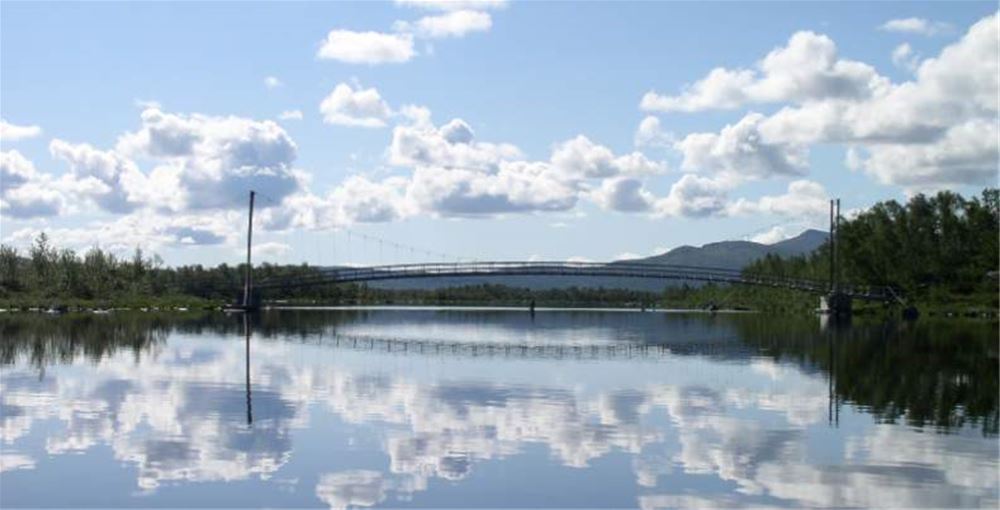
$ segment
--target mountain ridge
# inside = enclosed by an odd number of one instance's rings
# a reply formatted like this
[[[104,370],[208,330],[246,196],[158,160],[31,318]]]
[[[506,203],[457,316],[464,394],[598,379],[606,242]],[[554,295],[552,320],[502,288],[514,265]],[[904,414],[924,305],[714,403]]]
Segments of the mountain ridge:
[[[801,255],[812,252],[826,242],[829,233],[813,229],[807,229],[798,235],[772,244],[767,244],[743,240],[719,241],[705,244],[699,247],[684,245],[658,255],[637,259],[630,259],[629,262],[635,262],[722,268],[738,270],[770,253],[785,257]]]

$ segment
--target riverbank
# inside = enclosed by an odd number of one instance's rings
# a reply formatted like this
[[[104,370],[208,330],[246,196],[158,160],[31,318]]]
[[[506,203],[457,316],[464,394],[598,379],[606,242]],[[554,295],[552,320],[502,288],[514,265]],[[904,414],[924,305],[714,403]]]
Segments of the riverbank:
[[[155,297],[138,296],[129,298],[98,300],[90,300],[84,299],[27,297],[0,299],[0,310],[33,312],[54,311],[62,312],[75,311],[87,312],[94,311],[117,310],[161,310],[192,309],[215,309],[221,306],[219,302],[191,296],[169,296]]]
[[[384,289],[349,284],[312,290],[315,294],[265,300],[264,307],[496,307],[528,309],[534,303],[535,308],[574,309],[750,311],[778,315],[814,315],[819,302],[818,295],[801,291],[743,286],[719,286],[711,284],[696,287],[682,286],[668,287],[661,293],[599,288],[574,288],[534,290],[502,285],[474,285],[439,289],[405,290]],[[157,295],[145,293],[125,293],[106,299],[89,299],[21,292],[0,297],[0,310],[68,312],[101,312],[109,310],[218,310],[230,302],[221,295],[205,297],[176,293]],[[908,296],[907,306],[915,306],[923,316],[996,318],[998,314],[997,296],[981,292],[958,295],[951,293],[925,291],[919,295]],[[899,304],[868,302],[855,300],[854,315],[899,318],[903,307]]]
[[[71,304],[27,302],[15,303],[0,301],[0,313],[51,314],[104,314],[114,312],[148,312],[179,313],[224,311],[225,303],[199,299],[180,299],[145,300],[127,303],[77,302]],[[633,303],[581,303],[537,304],[533,309],[537,312],[564,311],[678,313],[755,313],[778,316],[817,316],[815,307],[799,306],[782,309],[777,307],[718,306],[714,307],[654,304],[645,305]],[[330,303],[312,300],[285,301],[266,303],[261,307],[265,310],[490,310],[498,311],[512,310],[531,311],[531,303],[495,302],[410,302]],[[918,310],[923,317],[997,320],[998,311],[974,306],[966,307],[935,304]],[[853,312],[854,317],[869,319],[896,319],[901,317],[902,307],[896,305],[888,306],[878,303],[856,302]]]

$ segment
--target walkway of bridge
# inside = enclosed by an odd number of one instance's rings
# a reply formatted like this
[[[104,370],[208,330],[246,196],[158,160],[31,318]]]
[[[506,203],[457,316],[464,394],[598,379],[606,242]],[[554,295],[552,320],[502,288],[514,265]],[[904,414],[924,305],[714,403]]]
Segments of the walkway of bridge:
[[[798,290],[822,295],[830,291],[828,281],[754,274],[729,269],[628,262],[601,263],[597,262],[535,261],[504,261],[499,262],[470,262],[407,264],[360,267],[343,267],[324,269],[308,275],[263,280],[255,283],[257,289],[293,288],[343,283],[354,283],[421,278],[534,276],[559,276],[636,278],[726,284],[748,285]],[[860,286],[841,284],[838,291],[855,299],[890,301],[896,299],[891,289],[884,287]]]

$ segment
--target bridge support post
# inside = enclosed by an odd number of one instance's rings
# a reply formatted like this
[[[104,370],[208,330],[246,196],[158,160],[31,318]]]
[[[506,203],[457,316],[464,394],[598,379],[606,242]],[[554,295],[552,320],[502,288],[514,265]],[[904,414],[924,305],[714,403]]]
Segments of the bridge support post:
[[[259,310],[260,300],[259,295],[253,285],[252,260],[252,246],[253,218],[255,193],[252,189],[249,193],[249,209],[247,229],[247,239],[245,275],[243,292],[241,297],[237,297],[234,304],[226,307],[226,310],[248,312]]]
[[[820,301],[819,312],[827,315],[841,317],[849,317],[852,313],[852,298],[849,294],[835,291],[820,297]]]
[[[260,291],[252,287],[249,294],[241,293],[234,300],[236,304],[229,308],[234,310],[255,311],[260,309],[261,303],[261,298]]]

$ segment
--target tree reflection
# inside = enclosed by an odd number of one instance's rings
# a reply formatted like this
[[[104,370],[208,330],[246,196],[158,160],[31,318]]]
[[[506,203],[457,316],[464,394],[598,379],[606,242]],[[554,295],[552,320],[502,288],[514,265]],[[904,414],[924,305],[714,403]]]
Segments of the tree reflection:
[[[849,326],[820,332],[813,321],[784,319],[776,325],[765,317],[742,317],[736,321],[742,340],[777,361],[791,361],[805,368],[819,369],[832,377],[835,398],[859,406],[873,414],[880,422],[895,423],[901,420],[912,426],[921,427],[931,426],[946,429],[971,425],[979,426],[984,434],[996,435],[998,431],[998,370],[996,337],[996,323],[973,321],[921,321],[914,323],[856,323]]]
[[[131,350],[138,359],[141,354],[164,344],[174,325],[173,319],[165,314],[118,314],[112,315],[74,314],[54,317],[40,314],[2,314],[0,318],[0,363],[10,366],[23,358],[32,366],[41,370],[48,365],[70,363],[81,356],[89,360],[97,362],[122,350]]]
[[[972,425],[993,436],[998,433],[998,370],[995,322],[924,320],[914,323],[857,322],[848,327],[823,330],[814,317],[776,317],[748,314],[727,316],[644,314],[609,314],[587,326],[626,331],[621,342],[637,347],[628,356],[692,355],[744,362],[756,357],[767,357],[779,363],[792,363],[807,372],[822,373],[832,381],[831,400],[854,405],[871,413],[878,421],[948,429]],[[212,333],[225,337],[250,335],[251,328],[255,339],[319,343],[333,347],[351,345],[338,342],[341,330],[378,325],[433,322],[433,333],[441,333],[443,327],[468,328],[470,323],[490,334],[502,329],[541,329],[538,336],[565,329],[589,314],[540,315],[533,322],[527,314],[476,311],[408,312],[369,310],[296,310],[237,316],[209,313],[168,314],[150,313],[79,314],[54,317],[36,314],[6,314],[0,317],[0,362],[8,366],[22,360],[42,371],[46,365],[69,363],[80,356],[95,362],[127,349],[137,358],[162,346],[171,332],[194,334]],[[474,355],[547,355],[545,350],[490,349]],[[247,421],[251,422],[250,404],[249,341],[247,337]],[[445,356],[462,350],[437,348],[425,351]],[[371,343],[371,349],[393,350],[392,345]],[[405,354],[418,355],[426,350],[403,348]],[[435,339],[420,339],[421,346]],[[577,334],[593,334],[591,328]],[[355,342],[352,349],[366,346]],[[414,326],[417,336],[424,330]]]

